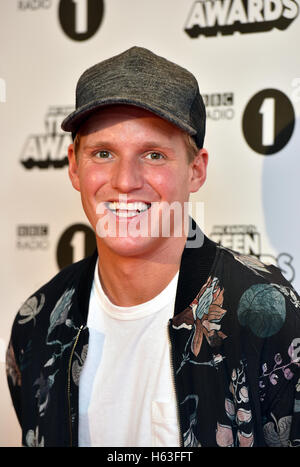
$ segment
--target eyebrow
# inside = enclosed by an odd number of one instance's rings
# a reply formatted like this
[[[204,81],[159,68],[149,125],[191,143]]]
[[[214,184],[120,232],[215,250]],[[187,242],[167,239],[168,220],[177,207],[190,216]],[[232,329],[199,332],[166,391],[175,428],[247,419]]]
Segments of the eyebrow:
[[[83,149],[92,149],[102,146],[108,146],[106,147],[110,146],[110,143],[105,141],[96,141],[98,142],[83,145]]]
[[[162,144],[157,142],[158,141],[146,141],[141,143],[141,147],[145,150],[153,148],[159,148],[162,150],[171,150],[172,148],[166,144]],[[111,147],[112,143],[108,141],[102,140],[100,140],[94,143],[84,145],[82,149],[92,149],[90,150],[96,149],[100,147],[107,148],[107,149]]]

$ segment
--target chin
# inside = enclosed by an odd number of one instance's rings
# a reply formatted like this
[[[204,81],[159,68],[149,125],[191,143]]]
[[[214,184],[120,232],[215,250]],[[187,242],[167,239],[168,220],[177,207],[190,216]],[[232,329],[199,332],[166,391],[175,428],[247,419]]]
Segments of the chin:
[[[100,250],[107,249],[112,253],[119,256],[128,257],[135,257],[148,255],[155,252],[159,246],[162,241],[161,238],[142,237],[138,238],[126,237],[122,238],[118,237],[112,238],[103,238],[97,237],[97,242],[100,248]]]

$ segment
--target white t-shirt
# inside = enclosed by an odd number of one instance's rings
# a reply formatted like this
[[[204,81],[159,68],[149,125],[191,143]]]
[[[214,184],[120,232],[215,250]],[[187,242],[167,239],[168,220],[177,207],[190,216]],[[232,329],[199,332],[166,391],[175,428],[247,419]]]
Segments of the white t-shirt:
[[[90,334],[88,352],[80,378],[79,389],[79,446],[134,447],[176,447],[180,445],[180,434],[177,413],[177,406],[170,358],[170,345],[168,335],[168,321],[173,316],[178,276],[178,273],[161,293],[148,302],[133,307],[120,307],[112,304],[103,291],[98,274],[98,264],[96,264],[94,280],[91,294],[87,324]]]

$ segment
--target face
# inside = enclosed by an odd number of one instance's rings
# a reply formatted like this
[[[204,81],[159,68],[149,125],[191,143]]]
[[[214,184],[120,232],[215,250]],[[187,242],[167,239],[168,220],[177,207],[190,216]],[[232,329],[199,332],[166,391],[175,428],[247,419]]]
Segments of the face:
[[[129,106],[110,106],[93,115],[80,129],[80,143],[75,156],[73,143],[69,148],[69,174],[74,188],[80,192],[84,210],[93,228],[97,233],[97,248],[107,249],[121,256],[137,256],[154,254],[171,245],[174,240],[174,210],[170,211],[170,235],[162,235],[162,220],[169,206],[183,207],[189,198],[189,194],[198,190],[205,180],[206,174],[207,152],[201,149],[192,162],[188,162],[186,140],[182,131],[168,122],[145,110]]]

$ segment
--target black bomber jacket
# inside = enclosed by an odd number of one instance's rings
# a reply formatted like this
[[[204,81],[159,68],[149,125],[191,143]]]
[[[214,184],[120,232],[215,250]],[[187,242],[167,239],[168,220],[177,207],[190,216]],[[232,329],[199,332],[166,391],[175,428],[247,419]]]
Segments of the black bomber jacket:
[[[169,322],[169,330],[174,379],[177,397],[182,447],[214,446],[300,446],[300,298],[276,267],[263,265],[256,257],[243,255],[219,246],[206,238],[202,248],[185,248],[182,257],[173,319]],[[14,321],[6,361],[8,382],[14,407],[22,429],[22,445],[27,446],[78,446],[78,384],[88,347],[89,333],[86,325],[90,295],[97,256],[96,252],[93,256],[71,265],[61,271],[49,282],[38,290],[23,304]]]

